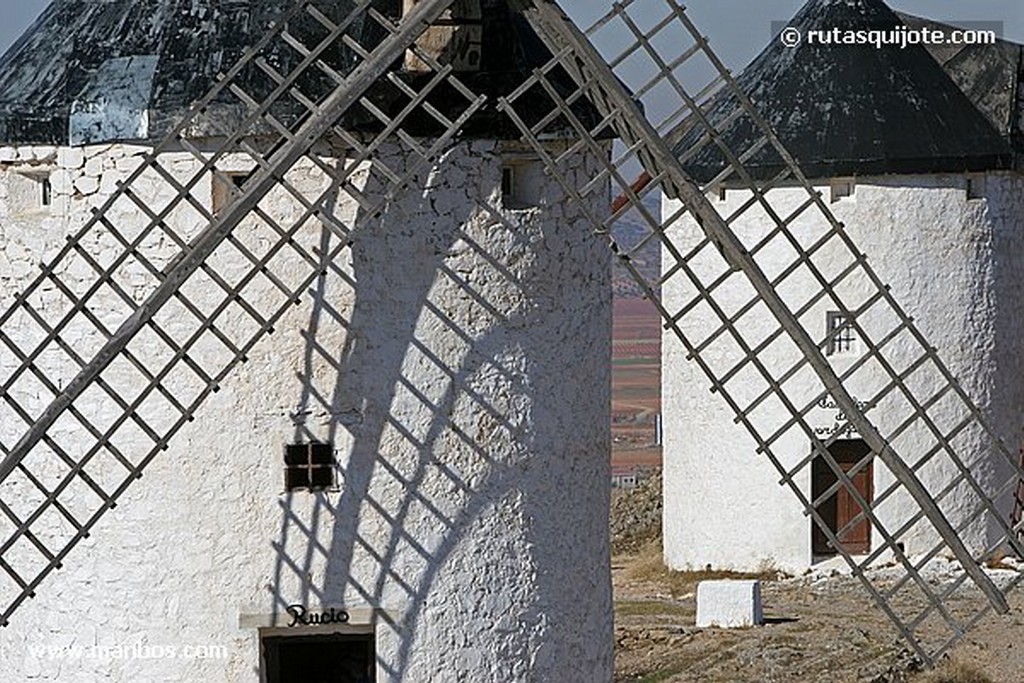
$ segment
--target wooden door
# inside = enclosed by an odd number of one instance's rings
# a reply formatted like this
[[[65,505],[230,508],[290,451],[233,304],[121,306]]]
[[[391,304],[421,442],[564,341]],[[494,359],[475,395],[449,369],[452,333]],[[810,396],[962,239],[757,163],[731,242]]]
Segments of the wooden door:
[[[372,633],[362,634],[337,633],[333,634],[289,636],[269,636],[262,639],[263,674],[260,678],[268,683],[373,683],[376,679],[375,637]]]
[[[850,522],[862,512],[854,497],[844,486],[816,507],[817,511],[833,534],[838,534],[841,545],[849,554],[866,554],[871,550],[871,525],[865,518],[847,529]],[[830,453],[844,473],[848,475],[860,495],[869,503],[873,500],[873,462],[869,462],[857,471],[853,471],[857,464],[870,453],[870,448],[861,440],[841,440],[833,443],[829,448]],[[815,458],[812,467],[812,495],[815,500],[836,483],[838,477],[822,458]],[[817,556],[835,555],[838,551],[831,546],[826,536],[817,525],[812,524],[812,553]]]

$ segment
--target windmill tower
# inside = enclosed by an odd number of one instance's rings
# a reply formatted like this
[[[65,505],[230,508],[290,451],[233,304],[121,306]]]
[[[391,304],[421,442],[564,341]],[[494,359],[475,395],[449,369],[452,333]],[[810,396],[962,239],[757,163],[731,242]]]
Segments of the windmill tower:
[[[412,3],[267,0],[56,1],[0,63],[0,290],[5,308],[2,349],[2,446],[4,456],[152,292],[170,281],[183,259],[202,248],[206,226],[234,219],[236,224],[129,344],[3,481],[3,610],[21,609],[3,634],[2,680],[221,680],[472,681],[603,680],[611,671],[611,603],[606,523],[609,437],[610,257],[582,225],[586,207],[568,203],[493,101],[551,58],[527,24],[502,2]],[[383,64],[340,117],[329,118],[309,151],[261,176],[331,102],[335,80]],[[584,150],[566,164],[583,177],[599,169],[593,152]],[[62,568],[35,600],[34,581],[60,564]],[[416,29],[387,40],[404,13]],[[567,147],[570,134],[545,141],[551,151]],[[116,510],[86,528],[93,516],[116,504]],[[55,555],[75,544],[74,562]]]
[[[946,56],[961,81],[955,82],[923,47],[817,44],[806,39],[793,48],[776,39],[743,72],[739,80],[850,236],[946,361],[996,433],[1009,444],[1020,443],[1024,426],[1024,352],[1016,342],[1024,327],[1020,306],[1024,265],[1024,177],[1019,174],[1019,92],[1020,46],[1004,43],[966,47]],[[666,344],[664,393],[667,428],[665,452],[665,558],[673,567],[706,566],[752,571],[768,563],[796,573],[839,552],[778,484],[779,474],[752,456],[759,447],[734,420],[733,411],[710,395],[692,393],[698,370],[681,362],[682,348]],[[870,358],[872,349],[848,323],[852,313],[822,299],[809,302],[799,321],[815,338],[824,339],[823,351],[840,373],[849,373],[845,385],[898,450],[919,454],[918,475],[972,550],[980,553],[999,545],[1005,529],[977,515],[973,496],[960,478],[962,463],[946,457],[933,429],[926,423],[900,428],[909,398],[892,393],[876,394],[890,371]],[[887,528],[900,529],[919,512],[911,498],[891,493],[893,474],[876,459],[833,400],[820,397],[807,419],[832,452]],[[920,350],[899,331],[886,342],[891,364],[920,393],[923,412],[934,420],[941,438],[973,454],[968,461],[983,489],[996,497],[999,510],[1010,512],[1015,492],[1001,487],[1013,470],[1009,463],[956,425],[963,417],[937,384],[915,373]],[[880,539],[848,491],[832,489],[837,478],[821,458],[804,462],[812,449],[805,435],[792,434],[778,446],[783,458],[848,552],[881,561],[890,557],[878,551]],[[879,0],[843,2],[811,0],[788,25],[802,36],[827,28],[886,31],[904,23]],[[686,171],[708,187],[713,203],[725,216],[738,212],[751,194],[729,181],[711,184],[726,162],[718,150],[707,149],[686,159]],[[807,194],[782,182],[770,190],[779,216],[792,216],[786,228],[802,240],[810,239],[819,216],[798,215]],[[734,229],[756,244],[776,227],[770,214],[751,210],[731,223]],[[933,531],[912,522],[898,541],[906,553],[924,557],[936,541]],[[751,156],[746,165],[757,179],[767,184],[781,169],[770,153]],[[848,266],[848,254],[827,244],[818,252],[831,279]],[[728,145],[743,150],[753,145],[759,132],[742,123],[724,133]],[[703,237],[695,222],[677,224],[673,237],[683,250],[693,248]],[[868,314],[860,322],[876,342],[891,335],[893,320]],[[737,104],[723,96],[709,106],[709,119],[722,122]],[[780,243],[763,253],[768,263],[787,264],[789,246]],[[707,313],[686,331],[697,337],[718,323]],[[722,290],[723,307],[742,307],[743,290]],[[862,299],[863,283],[848,282],[850,296]],[[697,131],[678,143],[681,151],[696,142]],[[665,299],[676,300],[685,293],[668,288]],[[786,408],[774,406],[779,422],[785,422]],[[954,27],[930,26],[950,36]],[[668,203],[665,212],[674,214],[679,203]],[[814,397],[813,387],[806,386],[807,403]],[[796,284],[785,293],[796,297]]]

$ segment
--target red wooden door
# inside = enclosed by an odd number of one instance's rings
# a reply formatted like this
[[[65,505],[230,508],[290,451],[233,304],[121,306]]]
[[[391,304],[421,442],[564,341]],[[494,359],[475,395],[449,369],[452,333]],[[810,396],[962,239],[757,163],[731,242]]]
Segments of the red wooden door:
[[[864,518],[851,527],[849,523],[863,512],[851,492],[842,487],[817,506],[817,510],[830,530],[837,535],[843,548],[850,554],[866,554],[871,550],[871,524]],[[854,468],[871,451],[862,440],[843,440],[834,442],[829,448],[830,453],[844,473],[849,476],[857,492],[869,503],[873,500],[873,462],[870,461],[854,473]],[[815,458],[812,467],[812,495],[815,500],[836,483],[837,476],[822,458]],[[815,523],[812,533],[812,551],[814,555],[833,555],[838,554],[819,527]]]

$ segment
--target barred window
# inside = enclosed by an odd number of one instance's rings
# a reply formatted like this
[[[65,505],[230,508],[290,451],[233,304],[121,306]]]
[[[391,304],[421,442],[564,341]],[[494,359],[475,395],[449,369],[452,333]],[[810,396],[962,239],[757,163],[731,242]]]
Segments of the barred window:
[[[838,311],[827,312],[826,325],[826,332],[829,340],[826,347],[827,355],[835,355],[855,353],[857,349],[857,339],[855,330],[849,323],[847,315]]]
[[[331,489],[335,483],[335,463],[333,446],[328,443],[306,443],[286,445],[285,460],[285,482],[287,491],[292,491],[305,489],[309,491]]]

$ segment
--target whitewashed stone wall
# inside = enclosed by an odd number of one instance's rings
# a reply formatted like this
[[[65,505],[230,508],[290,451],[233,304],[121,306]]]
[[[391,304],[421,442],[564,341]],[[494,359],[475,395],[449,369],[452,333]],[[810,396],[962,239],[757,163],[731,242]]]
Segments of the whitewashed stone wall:
[[[880,276],[916,322],[1011,450],[1020,446],[1024,421],[1024,348],[1018,343],[1024,330],[1024,284],[1024,178],[1016,174],[990,173],[985,177],[983,198],[968,200],[964,175],[857,178],[854,196],[838,200],[831,207]],[[665,474],[664,549],[667,564],[676,568],[713,566],[717,568],[753,571],[768,565],[797,572],[811,565],[811,522],[769,461],[758,454],[752,439],[720,398],[707,391],[709,384],[695,364],[686,362],[684,348],[668,335],[664,345]],[[878,508],[879,517],[889,530],[896,530],[919,509],[901,492]],[[788,469],[795,467],[810,452],[810,440],[793,430],[774,449]],[[1007,466],[995,456],[979,456],[974,475],[991,491],[1010,477]],[[940,458],[921,469],[920,478],[935,494],[958,474],[948,459]],[[883,382],[880,368],[868,366],[847,384],[852,394],[863,401]],[[748,245],[767,233],[769,221],[754,210],[733,225]],[[781,215],[790,215],[807,197],[801,189],[774,189],[769,196]],[[1000,537],[998,529],[972,523],[963,532],[969,547],[979,552]],[[943,502],[943,510],[955,527],[965,522],[974,505],[957,491]],[[903,540],[910,555],[926,552],[937,539],[927,526],[919,523]],[[884,433],[893,429],[908,413],[880,406],[868,413]],[[827,305],[815,306],[802,320],[814,339],[824,336]],[[931,436],[909,431],[896,446],[912,458],[919,457]],[[699,241],[699,229],[690,222],[675,225],[671,234],[684,251]],[[718,293],[725,310],[736,310],[750,294],[749,287],[725,287]],[[770,273],[791,262],[792,252],[781,247],[757,257]],[[811,426],[827,435],[836,422],[836,411],[824,407],[810,415]],[[754,339],[777,328],[769,317],[755,314],[744,319]],[[710,199],[727,216],[750,197],[739,190],[727,192],[725,200]],[[780,404],[759,414],[761,425],[780,427],[790,416]],[[973,431],[956,444],[969,459],[981,454],[983,442]],[[670,311],[684,303],[681,276],[664,288]],[[875,495],[892,483],[892,475],[876,460],[874,467]],[[900,339],[888,349],[899,365],[917,358]],[[687,331],[697,338],[707,334],[712,316],[697,314]],[[820,389],[797,376],[786,388],[797,396],[804,385],[808,403]],[[807,234],[817,218],[811,210],[792,225],[793,235]],[[813,283],[794,282],[783,296],[814,292]],[[858,355],[831,359],[840,373],[858,359]],[[797,478],[802,490],[811,495],[810,467]],[[942,401],[931,412],[939,421],[952,418]],[[714,345],[708,354],[712,363],[720,362]],[[999,506],[1007,511],[1011,501],[1005,495]],[[829,198],[828,183],[818,188]],[[669,201],[666,216],[678,207]]]
[[[460,142],[376,221],[362,220],[353,201],[339,199],[333,213],[352,228],[353,248],[323,268],[327,273],[205,405],[127,495],[0,634],[0,681],[258,681],[260,627],[293,604],[347,608],[363,622],[375,622],[378,681],[610,681],[612,665],[612,617],[607,533],[610,378],[610,265],[605,246],[586,229],[582,212],[563,200],[554,182],[543,187],[535,208],[503,209],[500,190],[503,149],[497,142]],[[51,255],[137,164],[146,150],[123,146],[51,150],[0,150],[0,293],[6,303],[35,276],[40,261]],[[339,463],[337,492],[283,494],[284,444],[313,438],[333,440]],[[25,170],[52,170],[53,205],[14,211],[9,190]],[[311,194],[330,185],[309,163],[293,170],[289,179]],[[148,175],[134,187],[157,208],[170,198],[167,183]],[[187,239],[204,226],[195,209],[181,209],[168,219]],[[307,248],[329,249],[337,240],[312,223],[295,238]],[[273,240],[252,219],[235,232],[242,241],[265,250]],[[154,237],[145,247],[156,263],[166,265],[177,251],[172,239]],[[289,251],[272,268],[279,276],[295,278],[310,267]],[[156,657],[164,647],[211,646],[213,658]],[[281,218],[298,215],[298,204],[279,191],[263,205]],[[142,218],[130,202],[119,202],[109,216],[116,225],[138,225]],[[153,285],[152,276],[128,269],[122,277],[139,300]],[[241,275],[242,265],[223,249],[212,261],[227,280]],[[198,167],[186,155],[166,155],[164,164],[182,179]],[[186,289],[200,303],[212,303],[216,287],[199,278]],[[25,426],[5,412],[0,440],[12,445]],[[177,309],[160,319],[167,328],[184,333],[195,325]],[[87,244],[93,253],[110,256],[117,247],[102,230]],[[74,258],[60,276],[83,284],[92,275]],[[125,308],[111,298],[96,313],[113,324]],[[85,332],[73,342],[86,356],[100,341],[97,334]],[[45,367],[66,382],[73,365],[55,357]],[[114,367],[110,380],[128,391],[137,377]],[[174,415],[156,403],[141,410],[154,423]],[[574,172],[589,178],[598,171],[594,159],[580,158]],[[222,322],[229,333],[249,324],[237,310]],[[247,291],[249,297],[273,299],[273,287],[264,282]],[[22,397],[35,413],[47,402],[41,392]],[[0,359],[0,377],[6,378],[17,364],[6,352]],[[223,352],[211,344],[197,353],[212,365]],[[171,378],[175,392],[197,391],[193,380]],[[9,481],[0,492],[7,501],[25,492]],[[243,158],[227,159],[224,170],[248,170]],[[209,182],[193,193],[201,202],[211,201]],[[110,402],[96,401],[95,411],[111,416]],[[63,305],[56,296],[46,315],[56,315]],[[389,161],[401,168],[401,155],[393,149]]]

